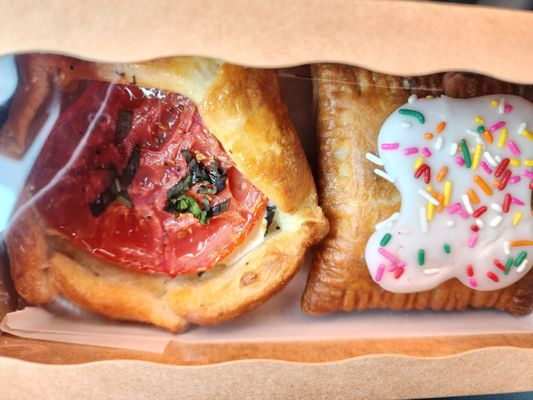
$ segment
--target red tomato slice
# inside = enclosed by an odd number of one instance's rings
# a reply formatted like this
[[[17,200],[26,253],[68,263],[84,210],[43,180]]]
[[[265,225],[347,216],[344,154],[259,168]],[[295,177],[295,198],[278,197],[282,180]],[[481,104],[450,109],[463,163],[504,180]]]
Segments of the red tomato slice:
[[[217,139],[207,131],[193,102],[182,95],[151,89],[97,82],[83,82],[73,99],[63,98],[63,110],[40,154],[29,178],[29,187],[35,194],[55,177],[58,181],[38,199],[36,206],[49,226],[95,256],[130,269],[172,276],[209,270],[242,243],[262,217],[267,203],[267,198],[238,171]],[[202,224],[191,213],[174,214],[164,211],[168,191],[188,173],[188,166],[183,153],[184,149],[190,151],[201,164],[214,159],[227,173],[226,186],[217,195],[202,195],[209,199],[211,206],[229,200],[229,209],[212,218],[208,224]],[[126,202],[113,201],[96,217],[89,206],[114,182],[114,178],[123,173],[135,147],[140,148],[140,159],[132,181],[126,189],[131,201],[131,209]],[[120,112],[131,116],[131,129],[116,130]],[[65,168],[77,147],[81,151],[69,167]],[[62,168],[66,170],[59,180],[56,176]],[[199,194],[191,193],[191,197],[201,200]]]

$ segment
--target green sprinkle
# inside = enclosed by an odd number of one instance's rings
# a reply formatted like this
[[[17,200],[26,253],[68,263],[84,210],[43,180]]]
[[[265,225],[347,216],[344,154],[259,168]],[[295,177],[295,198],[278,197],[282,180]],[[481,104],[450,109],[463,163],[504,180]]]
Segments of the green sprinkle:
[[[425,251],[422,249],[421,248],[418,252],[418,264],[422,266],[425,262]]]
[[[410,116],[417,118],[420,123],[423,124],[425,123],[425,119],[424,115],[417,111],[409,109],[400,109],[399,112],[400,114]]]
[[[513,261],[512,257],[509,257],[506,262],[505,267],[506,265],[506,269],[504,273],[506,275],[510,274],[509,273],[512,265],[513,265]]]
[[[383,237],[380,242],[380,246],[384,247],[385,246],[388,244],[391,239],[392,235],[390,233],[386,233]]]
[[[451,249],[449,245],[450,244],[444,244],[443,249],[444,247],[444,251],[446,254],[450,254],[451,253]]]
[[[485,127],[482,125],[477,128],[477,132],[481,134],[482,133],[485,131]]]
[[[470,168],[472,163],[471,162],[470,152],[469,151],[465,140],[463,138],[460,143],[463,155],[465,162],[466,167],[469,168]]]
[[[516,267],[520,266],[520,265],[527,256],[527,252],[523,251],[517,256],[517,257],[514,262],[514,264]]]

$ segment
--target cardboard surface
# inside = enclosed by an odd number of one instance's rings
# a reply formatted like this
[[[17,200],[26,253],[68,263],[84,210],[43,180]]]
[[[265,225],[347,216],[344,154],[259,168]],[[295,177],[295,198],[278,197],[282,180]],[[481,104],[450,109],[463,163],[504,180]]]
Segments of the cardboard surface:
[[[0,4],[0,54],[27,51],[51,51],[75,55],[90,59],[112,61],[135,61],[175,55],[202,55],[220,58],[235,63],[267,67],[295,65],[318,61],[336,61],[354,64],[378,71],[406,75],[451,70],[468,70],[522,83],[533,82],[531,72],[533,33],[533,13],[519,11],[418,2],[362,0],[355,1],[333,0],[326,2],[305,0],[289,1],[280,0],[260,1],[233,0],[225,1],[196,0],[158,1],[131,0],[127,1],[87,0],[70,7],[62,0],[47,0],[46,5],[34,0],[2,0]]]
[[[272,0],[268,2],[232,0],[222,2],[196,1],[122,1],[88,0],[69,7],[63,0],[53,0],[43,3],[32,0],[1,0],[0,5],[0,54],[37,50],[73,54],[84,58],[110,61],[141,60],[170,55],[207,55],[242,64],[273,67],[316,61],[340,61],[394,74],[418,74],[449,70],[469,70],[515,82],[532,83],[531,64],[533,60],[533,13],[414,2],[336,0],[329,2]],[[0,340],[0,377],[3,398],[84,398],[138,397],[139,393],[152,398],[198,397],[234,398],[236,389],[241,397],[260,398],[312,397],[317,398],[357,397],[378,398],[439,396],[533,390],[533,338],[531,334],[498,334],[427,338],[372,339],[269,343],[172,343],[163,354],[158,354],[20,339],[4,334]],[[250,358],[261,358],[322,363],[313,365],[268,361],[243,361],[199,367],[168,366],[131,361],[110,361],[78,365],[52,366],[18,361],[11,357],[46,363],[73,363],[112,359],[136,359],[175,364],[203,364]]]

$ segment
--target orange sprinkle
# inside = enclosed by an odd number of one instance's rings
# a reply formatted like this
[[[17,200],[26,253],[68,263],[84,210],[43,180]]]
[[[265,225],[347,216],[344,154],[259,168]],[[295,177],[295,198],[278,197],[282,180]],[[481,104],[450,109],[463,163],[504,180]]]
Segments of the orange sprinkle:
[[[497,188],[499,188],[500,184],[500,182],[498,181],[493,181],[493,186]]]
[[[517,241],[511,241],[509,244],[510,247],[514,247],[529,246],[533,246],[533,241],[529,240],[519,240]]]
[[[492,133],[488,130],[486,130],[483,132],[483,136],[486,142],[490,144],[494,143],[493,142],[493,138]]]
[[[441,121],[436,127],[435,129],[436,133],[440,133],[444,130],[446,126],[446,122],[445,121]]]
[[[490,196],[494,193],[493,192],[489,185],[478,175],[475,175],[473,179],[474,179],[475,183],[482,189],[484,193]]]
[[[445,166],[441,168],[436,178],[439,182],[443,180],[446,175],[448,171],[448,168]]]
[[[444,208],[444,196],[435,191],[433,192],[432,193],[433,197],[435,197],[439,202],[439,206],[437,206],[437,210],[438,212],[442,212]]]
[[[468,189],[467,192],[467,194],[471,202],[477,205],[478,203],[479,205],[480,201],[477,195],[472,189]]]
[[[431,140],[433,138],[433,134],[429,133],[425,133],[427,134],[424,134],[424,138],[427,140]]]

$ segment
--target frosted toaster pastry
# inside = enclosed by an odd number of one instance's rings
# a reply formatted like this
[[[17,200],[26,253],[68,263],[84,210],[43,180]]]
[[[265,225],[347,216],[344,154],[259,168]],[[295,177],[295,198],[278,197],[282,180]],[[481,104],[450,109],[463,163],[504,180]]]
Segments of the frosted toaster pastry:
[[[414,78],[393,77],[347,66],[317,65],[313,69],[318,134],[320,146],[319,167],[319,198],[331,226],[330,232],[317,251],[302,302],[303,310],[314,315],[333,311],[375,308],[408,309],[461,310],[468,307],[495,308],[518,314],[531,313],[533,298],[533,220],[531,214],[531,200],[533,173],[533,135],[528,127],[533,127],[533,104],[526,100],[533,98],[533,90],[472,75],[453,73]]]

